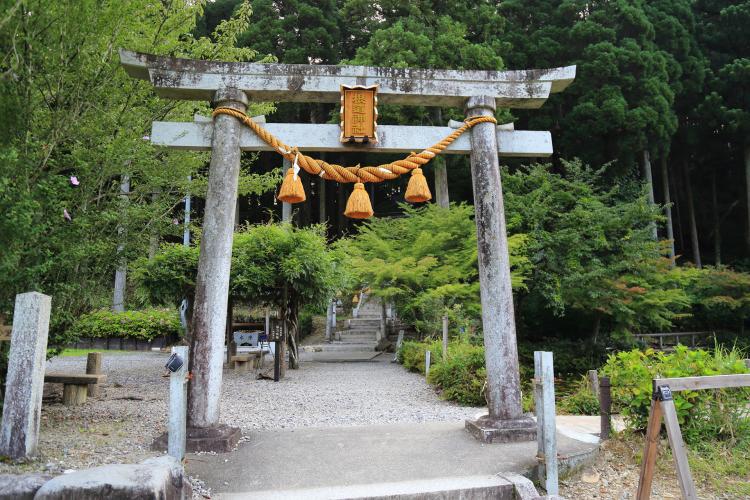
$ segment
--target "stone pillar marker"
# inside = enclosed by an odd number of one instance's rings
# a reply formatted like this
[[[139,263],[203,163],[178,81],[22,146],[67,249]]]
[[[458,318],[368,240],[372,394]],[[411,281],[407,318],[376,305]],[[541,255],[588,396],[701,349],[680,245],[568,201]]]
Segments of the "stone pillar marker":
[[[239,429],[219,424],[219,408],[222,380],[222,374],[233,235],[241,153],[239,147],[240,133],[243,126],[236,118],[223,114],[215,116],[208,185],[197,275],[193,321],[191,379],[188,390],[187,451],[230,451],[237,442],[241,434]],[[232,87],[215,91],[213,105],[233,108],[245,112],[248,101],[245,93]]]
[[[466,420],[466,428],[477,438],[485,442],[533,441],[536,436],[536,425],[532,418],[523,416],[509,257],[497,145],[496,124],[489,122],[475,125],[471,131],[471,168],[477,233],[480,291],[487,377],[487,395],[489,414],[474,421]],[[466,104],[467,118],[482,116],[494,116],[496,102],[493,96],[476,96],[468,99]]]
[[[15,459],[25,458],[35,454],[38,442],[42,397],[46,360],[46,354],[51,306],[51,297],[37,292],[28,292],[16,296],[4,402],[0,435],[0,454]]]

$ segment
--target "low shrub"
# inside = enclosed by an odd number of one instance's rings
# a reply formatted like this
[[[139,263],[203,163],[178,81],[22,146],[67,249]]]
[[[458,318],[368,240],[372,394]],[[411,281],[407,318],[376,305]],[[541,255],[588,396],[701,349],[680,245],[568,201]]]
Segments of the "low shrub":
[[[165,335],[177,337],[181,335],[182,330],[177,311],[162,309],[146,309],[121,312],[114,312],[107,310],[100,310],[80,316],[74,323],[68,333],[77,338],[99,338],[122,337],[149,341],[159,336]]]
[[[442,361],[442,343],[438,340],[427,340],[422,342],[412,341],[405,341],[399,351],[398,358],[405,368],[411,371],[425,374],[425,351],[430,350],[432,354],[430,371],[428,382],[436,386],[444,399],[450,400],[466,406],[480,406],[486,404],[483,391],[486,378],[484,351],[483,347],[460,341],[449,343],[447,360]]]
[[[651,349],[624,351],[609,356],[601,372],[611,378],[613,410],[618,410],[624,415],[629,426],[635,429],[646,428],[651,401],[653,377],[679,377],[747,373],[741,352],[736,349],[728,350],[718,347],[712,351],[700,350],[691,350],[679,344],[673,353],[658,352]],[[695,444],[704,439],[734,439],[750,434],[750,411],[748,404],[750,393],[749,389],[727,389],[721,390],[681,391],[674,393],[674,401],[685,442]]]
[[[464,343],[456,343],[449,346],[447,359],[438,363],[431,367],[428,381],[438,387],[442,392],[442,398],[467,406],[481,406],[486,404],[483,390],[486,379],[484,348]]]
[[[558,397],[556,403],[557,409],[561,414],[584,415],[599,415],[600,409],[599,401],[593,393],[584,377],[580,381],[576,382],[572,392],[568,394],[562,395],[557,394]]]
[[[440,358],[442,351],[441,341],[436,341],[427,340],[425,341],[404,341],[398,353],[398,361],[407,369],[412,372],[425,373],[425,351],[431,350],[431,370],[434,368],[435,364],[440,362]]]

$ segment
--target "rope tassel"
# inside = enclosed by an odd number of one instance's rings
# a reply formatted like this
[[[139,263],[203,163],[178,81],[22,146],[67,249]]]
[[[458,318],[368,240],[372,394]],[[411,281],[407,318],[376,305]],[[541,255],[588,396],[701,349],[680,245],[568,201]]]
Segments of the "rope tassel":
[[[366,219],[372,216],[374,212],[373,211],[369,197],[363,183],[358,182],[354,184],[354,188],[347,202],[346,208],[344,213],[347,217],[357,219]]]
[[[405,198],[407,202],[416,203],[425,202],[431,200],[432,196],[426,179],[421,168],[414,168],[412,171],[407,187]]]
[[[297,203],[304,202],[306,199],[304,188],[299,175],[296,175],[293,168],[289,168],[283,180],[277,199],[283,202],[294,204]]]

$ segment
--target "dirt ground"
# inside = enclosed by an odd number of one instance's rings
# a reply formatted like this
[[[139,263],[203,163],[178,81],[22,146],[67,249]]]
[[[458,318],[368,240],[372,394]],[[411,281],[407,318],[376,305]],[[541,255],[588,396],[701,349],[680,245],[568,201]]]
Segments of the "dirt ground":
[[[634,499],[638,486],[640,470],[640,458],[644,443],[641,435],[622,435],[605,442],[597,462],[574,476],[560,482],[560,496],[570,500],[587,499],[620,500]],[[653,483],[651,499],[678,499],[682,498],[672,458],[666,448],[666,442],[661,442],[657,462],[657,471]],[[709,486],[698,483],[696,485],[700,499],[737,499],[746,497],[712,491]]]

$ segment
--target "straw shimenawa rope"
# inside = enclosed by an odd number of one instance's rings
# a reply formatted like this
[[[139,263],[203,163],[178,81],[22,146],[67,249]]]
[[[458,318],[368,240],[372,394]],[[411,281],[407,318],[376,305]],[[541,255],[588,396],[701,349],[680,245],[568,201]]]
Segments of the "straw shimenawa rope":
[[[291,162],[297,161],[298,165],[311,175],[315,175],[327,180],[331,180],[341,183],[360,183],[371,182],[375,183],[395,179],[401,175],[412,171],[424,165],[444,150],[462,134],[475,125],[488,122],[497,123],[496,119],[491,116],[483,116],[467,119],[461,127],[457,129],[437,143],[417,154],[412,153],[404,159],[376,166],[354,166],[346,167],[310,157],[302,153],[295,147],[290,147],[242,112],[228,107],[218,107],[213,112],[214,117],[220,114],[230,115],[238,119],[278,153]]]

